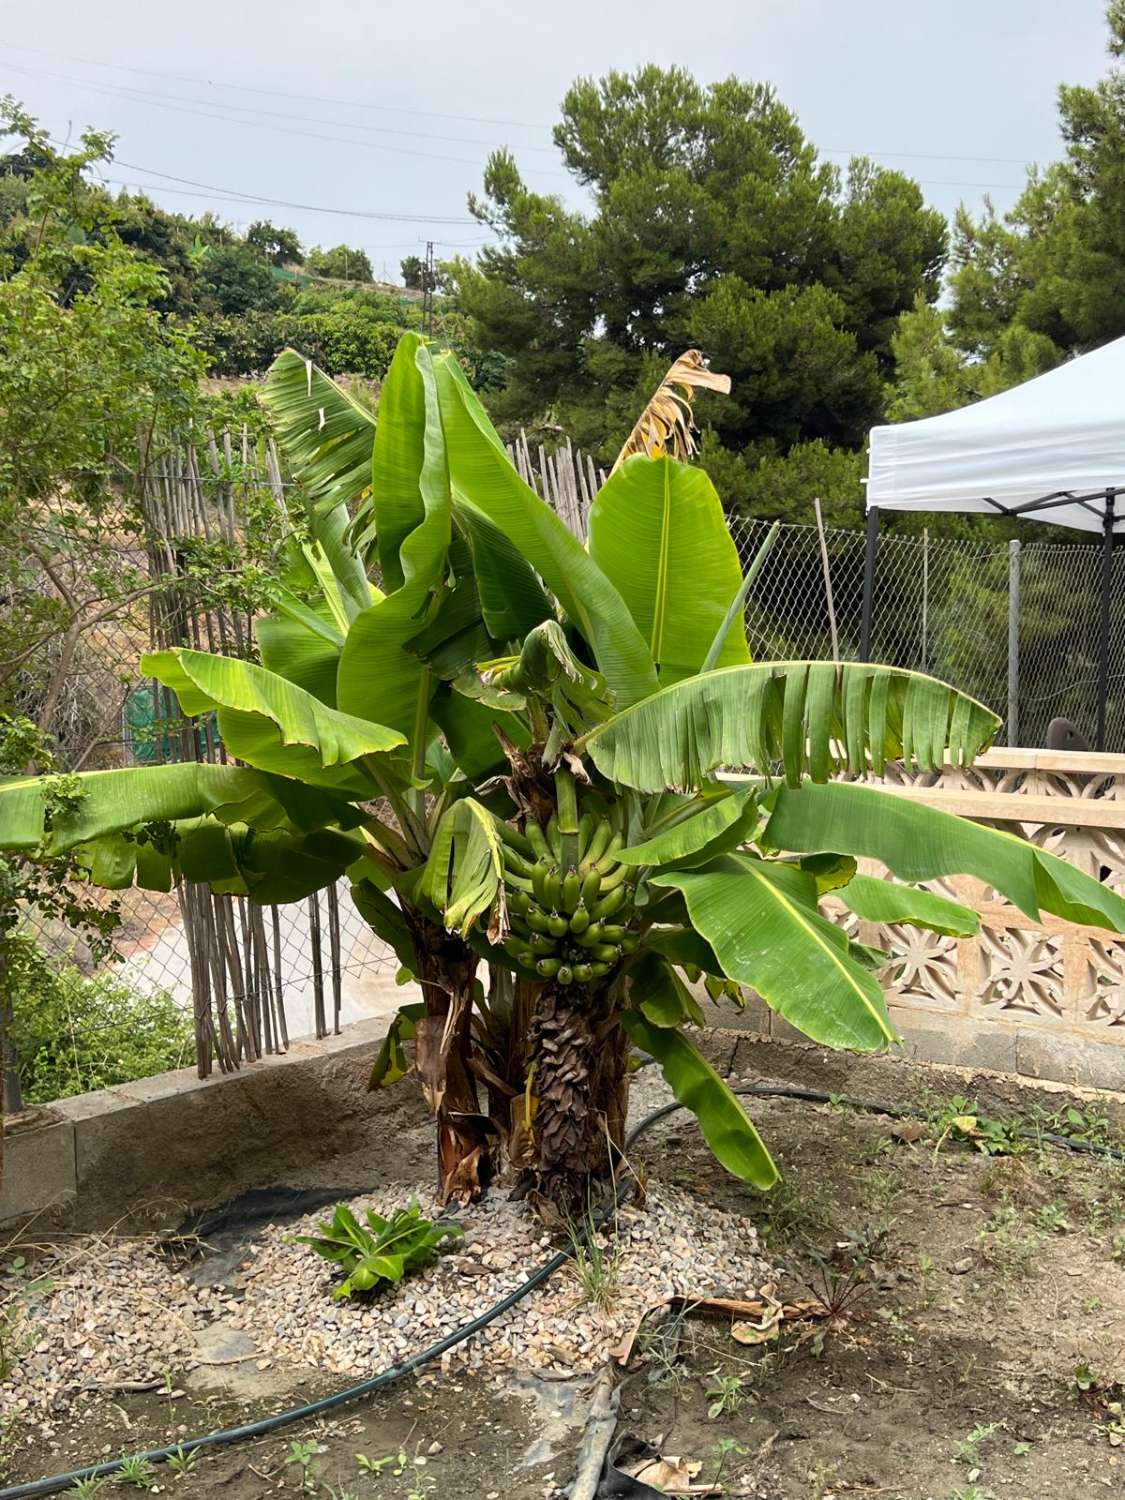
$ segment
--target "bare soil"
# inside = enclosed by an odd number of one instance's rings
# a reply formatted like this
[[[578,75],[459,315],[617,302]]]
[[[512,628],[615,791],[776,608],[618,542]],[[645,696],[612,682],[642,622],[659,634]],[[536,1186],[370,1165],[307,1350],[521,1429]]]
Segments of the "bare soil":
[[[837,1317],[789,1324],[759,1347],[736,1343],[728,1319],[695,1315],[648,1320],[621,1383],[619,1429],[699,1466],[691,1483],[768,1500],[819,1500],[874,1494],[889,1500],[1068,1500],[1125,1489],[1125,1167],[1029,1142],[1015,1155],[987,1155],[956,1129],[936,1149],[933,1116],[960,1111],[932,1099],[918,1105],[929,1132],[914,1142],[892,1135],[891,1122],[841,1109],[756,1100],[753,1112],[786,1177],[769,1197],[754,1194],[718,1168],[683,1114],[653,1129],[635,1149],[638,1165],[720,1207],[749,1213],[780,1271],[779,1296],[830,1303]],[[317,1423],[202,1456],[185,1478],[162,1470],[155,1480],[167,1495],[245,1500],[286,1493],[355,1500],[555,1500],[572,1481],[585,1406],[578,1384],[492,1382],[431,1372]],[[268,1394],[116,1394],[74,1409],[50,1438],[9,1431],[2,1478],[10,1484],[215,1428],[324,1393],[330,1383],[276,1377]],[[306,1471],[289,1461],[295,1443],[315,1443]],[[361,1467],[356,1454],[384,1464],[377,1473]]]

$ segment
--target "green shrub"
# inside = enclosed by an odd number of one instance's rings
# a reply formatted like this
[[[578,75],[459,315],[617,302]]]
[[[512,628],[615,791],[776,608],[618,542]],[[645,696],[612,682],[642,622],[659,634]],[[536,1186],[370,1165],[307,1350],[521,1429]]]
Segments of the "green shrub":
[[[190,1014],[181,1009],[167,991],[140,993],[118,972],[109,971],[87,978],[73,965],[56,966],[27,934],[12,938],[11,971],[14,1008],[13,1037],[25,1103],[40,1103],[138,1079],[189,1064],[193,1055],[193,1030]]]

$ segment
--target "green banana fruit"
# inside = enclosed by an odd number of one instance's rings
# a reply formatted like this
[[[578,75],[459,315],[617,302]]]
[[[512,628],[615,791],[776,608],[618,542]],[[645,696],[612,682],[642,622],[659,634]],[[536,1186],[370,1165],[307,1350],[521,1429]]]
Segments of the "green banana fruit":
[[[624,884],[620,884],[599,900],[591,909],[591,915],[594,920],[603,920],[619,911],[626,901],[629,893]]]
[[[582,880],[576,871],[570,871],[564,877],[562,883],[562,909],[568,913],[573,913],[577,908],[582,892]]]
[[[549,864],[553,857],[542,828],[533,818],[528,818],[525,828],[525,833],[537,859],[543,863]]]
[[[590,924],[590,914],[581,897],[579,902],[570,918],[569,929],[572,934],[579,936],[586,931]]]

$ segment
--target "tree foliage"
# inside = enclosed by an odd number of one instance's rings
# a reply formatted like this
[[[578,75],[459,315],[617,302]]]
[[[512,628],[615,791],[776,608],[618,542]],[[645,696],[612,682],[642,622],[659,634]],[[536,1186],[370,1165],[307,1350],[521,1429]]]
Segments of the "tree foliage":
[[[820,159],[793,115],[767,86],[731,78],[705,88],[682,69],[651,67],[576,82],[564,99],[555,138],[568,171],[592,193],[593,211],[583,214],[527,187],[510,152],[493,153],[471,210],[500,237],[473,265],[457,262],[453,273],[461,300],[479,329],[479,341],[502,351],[511,361],[508,387],[490,405],[501,419],[533,420],[548,412],[576,440],[609,460],[624,412],[637,410],[677,350],[697,346],[734,379],[733,400],[700,402],[702,417],[712,428],[711,454],[759,451],[784,456],[794,445],[819,440],[832,447],[856,448],[880,413],[896,318],[919,296],[934,299],[945,248],[945,224],[910,179],[857,158],[844,175]]]
[[[1125,50],[1125,6],[1114,0],[1107,6],[1108,50],[1114,61],[1106,76],[1093,85],[1061,85],[1057,109],[1065,155],[1045,168],[1029,168],[1026,186],[1012,210],[1001,217],[989,202],[977,218],[962,207],[955,218],[947,310],[918,304],[900,319],[893,341],[896,364],[895,388],[887,412],[893,421],[928,415],[998,392],[1052,368],[1069,355],[1084,352],[1125,333],[1125,74],[1116,61]]]

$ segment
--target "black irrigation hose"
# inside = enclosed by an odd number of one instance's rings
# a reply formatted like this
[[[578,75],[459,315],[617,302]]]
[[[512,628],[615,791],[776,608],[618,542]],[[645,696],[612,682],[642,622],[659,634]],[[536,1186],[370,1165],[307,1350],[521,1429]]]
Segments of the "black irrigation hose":
[[[175,1456],[264,1436],[279,1429],[321,1415],[388,1386],[473,1336],[542,1284],[574,1254],[573,1245],[557,1252],[527,1277],[521,1285],[480,1315],[415,1355],[369,1379],[321,1399],[240,1426],[223,1429],[136,1455],[139,1459],[157,1465]],[[734,1094],[788,1099],[821,1105],[840,1104],[855,1110],[895,1118],[913,1117],[910,1110],[846,1099],[813,1089],[783,1085],[744,1085],[733,1090]],[[123,1460],[119,1459],[0,1490],[0,1500],[39,1500],[87,1481],[110,1477],[121,1470]],[[1019,1136],[1125,1162],[1125,1152],[1094,1142],[1076,1140],[1055,1133],[1021,1130]],[[625,1144],[627,1149],[649,1128],[685,1106],[673,1101],[650,1113],[628,1133]],[[593,1216],[598,1227],[624,1202],[633,1187],[633,1178],[627,1174],[610,1200]]]

